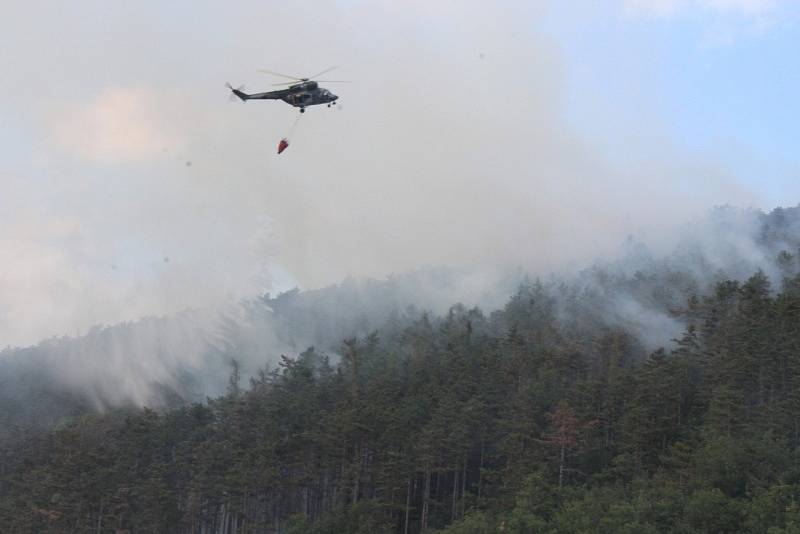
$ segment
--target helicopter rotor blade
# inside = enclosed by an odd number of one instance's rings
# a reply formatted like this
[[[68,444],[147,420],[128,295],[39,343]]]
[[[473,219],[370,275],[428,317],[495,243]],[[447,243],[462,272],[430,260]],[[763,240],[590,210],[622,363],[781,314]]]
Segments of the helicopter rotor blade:
[[[318,77],[335,69],[340,68],[337,66],[333,66],[318,73],[312,76],[308,77],[308,79],[314,79]]]
[[[284,86],[302,83],[305,81],[313,81],[317,83],[352,83],[352,80],[302,80],[304,81],[290,82],[284,82],[272,84],[270,85],[275,86]]]
[[[304,79],[275,72],[264,69],[259,69],[258,73],[259,72],[277,76],[287,78],[298,81],[303,81]]]

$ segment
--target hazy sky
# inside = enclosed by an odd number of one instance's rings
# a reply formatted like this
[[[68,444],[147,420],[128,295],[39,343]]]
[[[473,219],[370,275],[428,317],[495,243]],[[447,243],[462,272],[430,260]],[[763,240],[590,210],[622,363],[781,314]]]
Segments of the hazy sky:
[[[3,2],[0,42],[0,345],[32,343],[45,336],[84,332],[91,324],[116,322],[291,286],[316,287],[353,275],[381,276],[427,265],[455,265],[481,269],[520,265],[535,271],[563,268],[612,251],[630,233],[658,243],[678,224],[718,203],[754,206],[796,205],[800,197],[798,11],[793,2],[774,0],[626,0],[558,2],[348,1],[297,3],[242,0],[233,4],[202,2]],[[328,77],[354,81],[329,87],[339,95],[342,109],[310,108],[292,133],[290,149],[277,157],[276,144],[288,132],[298,112],[280,102],[228,102],[225,81],[260,92],[279,80],[256,72],[261,68],[305,76],[340,64]]]

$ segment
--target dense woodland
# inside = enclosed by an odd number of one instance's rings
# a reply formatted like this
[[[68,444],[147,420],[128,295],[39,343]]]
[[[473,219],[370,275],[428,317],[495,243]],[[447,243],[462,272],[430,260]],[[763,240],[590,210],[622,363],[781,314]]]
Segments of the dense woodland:
[[[533,281],[522,284],[503,308],[488,314],[456,305],[441,316],[413,311],[389,318],[371,334],[342,340],[335,350],[310,349],[262,370],[247,383],[232,350],[227,394],[202,402],[161,410],[121,408],[100,413],[78,412],[51,429],[31,428],[22,439],[7,439],[0,447],[0,532],[18,533],[149,533],[414,534],[714,532],[800,533],[800,279],[797,256],[782,251],[774,262],[784,275],[771,279],[761,270],[740,281],[718,277],[706,290],[689,277],[639,272],[604,285],[622,284],[684,327],[673,342],[654,350],[633,326],[610,320],[607,300],[585,286]]]
[[[721,281],[709,297],[690,299],[680,312],[689,325],[672,350],[647,353],[626,331],[585,323],[555,314],[553,289],[534,282],[521,288],[503,310],[487,315],[455,306],[445,317],[424,316],[408,327],[344,341],[337,362],[312,348],[251,380],[249,388],[241,389],[235,364],[226,396],[163,413],[133,410],[77,417],[4,453],[0,478],[0,521],[4,532],[412,533],[571,532],[800,532],[800,277],[784,280],[776,292],[760,271],[744,282]]]

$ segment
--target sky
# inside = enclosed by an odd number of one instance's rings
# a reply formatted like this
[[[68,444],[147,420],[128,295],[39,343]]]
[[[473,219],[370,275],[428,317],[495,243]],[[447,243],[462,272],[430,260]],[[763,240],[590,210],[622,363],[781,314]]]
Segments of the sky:
[[[627,0],[615,16],[608,16],[608,2],[585,2],[579,15],[562,4],[549,20],[550,34],[559,40],[568,65],[569,117],[574,128],[607,144],[605,155],[623,161],[630,157],[629,144],[642,134],[644,122],[657,122],[665,142],[686,153],[712,157],[736,171],[737,176],[759,195],[759,205],[765,208],[796,203],[800,173],[797,137],[800,109],[792,97],[800,86],[800,66],[790,60],[799,52],[800,4],[778,0]],[[618,130],[609,136],[608,124],[616,122]]]
[[[243,0],[233,6],[207,2],[75,2],[55,8],[51,2],[6,2],[0,27],[0,227],[0,346],[29,344],[49,336],[81,334],[91,327],[230,301],[268,291],[320,287],[353,276],[383,276],[427,266],[451,265],[477,269],[521,267],[536,273],[571,268],[613,251],[630,234],[652,243],[668,242],[675,228],[713,206],[726,203],[763,208],[797,205],[800,194],[800,154],[798,150],[800,11],[793,2],[776,0],[624,0],[559,2],[381,1],[345,0],[296,4]],[[352,82],[328,86],[339,97],[340,109],[310,108],[294,129],[297,111],[280,102],[229,102],[224,82],[261,92],[280,80],[257,72],[261,68],[302,76],[338,65],[329,77]],[[291,146],[278,157],[277,142],[289,135]]]

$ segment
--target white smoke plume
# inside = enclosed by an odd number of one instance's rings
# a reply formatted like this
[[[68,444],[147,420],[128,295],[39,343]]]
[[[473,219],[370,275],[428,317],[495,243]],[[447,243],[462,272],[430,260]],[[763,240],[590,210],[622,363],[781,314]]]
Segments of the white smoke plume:
[[[84,334],[93,327],[192,310],[211,310],[195,336],[191,320],[165,332],[148,322],[140,334],[93,332],[100,345],[76,342],[54,372],[72,386],[92,383],[99,403],[127,399],[146,404],[152,398],[151,383],[171,380],[180,369],[205,365],[209,347],[218,351],[219,309],[232,314],[241,299],[292,288],[314,289],[338,282],[442,266],[464,274],[448,284],[424,284],[414,296],[421,305],[440,310],[456,301],[500,307],[514,276],[577,272],[598,257],[615,258],[619,245],[631,234],[662,254],[676,244],[676,229],[716,204],[758,205],[758,197],[721,163],[681,153],[655,125],[641,124],[641,157],[631,157],[624,167],[605,158],[601,147],[573,132],[566,120],[566,71],[559,43],[541,27],[549,8],[543,3],[429,2],[324,2],[307,9],[243,0],[236,7],[152,2],[123,6],[94,1],[64,9],[63,17],[52,17],[50,3],[28,2],[11,6],[0,22],[0,47],[18,52],[0,55],[1,128],[14,128],[14,142],[0,171],[6,194],[0,196],[0,345],[26,345],[51,336]],[[298,113],[279,102],[228,103],[224,81],[258,92],[278,81],[255,72],[261,67],[303,76],[337,63],[343,66],[329,76],[353,82],[332,86],[344,109],[309,109],[294,132],[290,148],[278,158],[274,149]],[[252,366],[307,340],[284,340],[266,331],[264,340],[252,341]],[[670,330],[675,325],[653,316],[645,330]],[[625,315],[643,315],[638,300],[619,304]],[[736,252],[753,260],[744,237]]]

